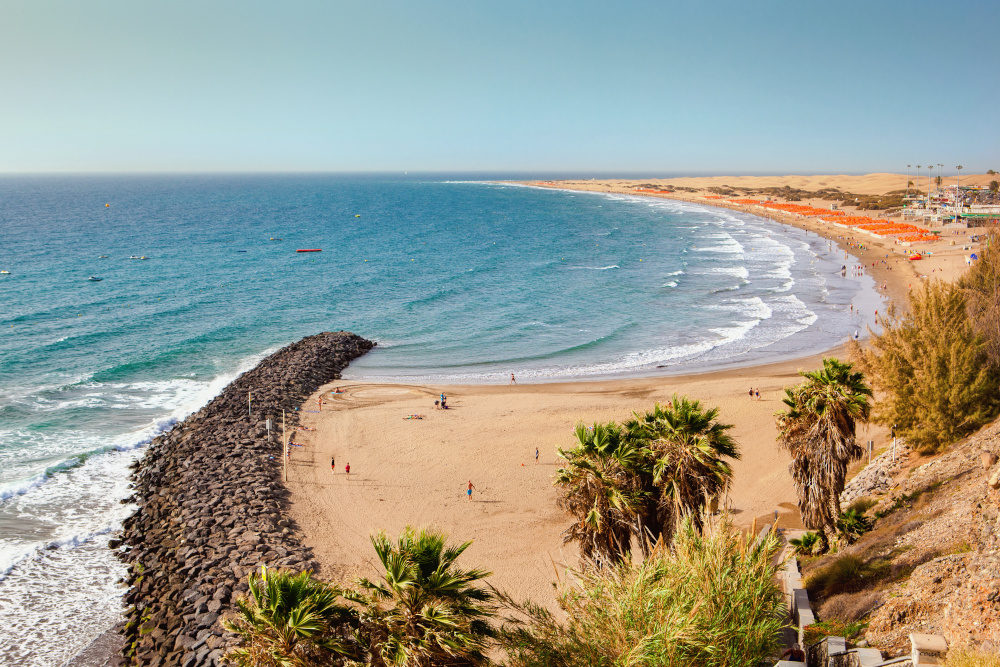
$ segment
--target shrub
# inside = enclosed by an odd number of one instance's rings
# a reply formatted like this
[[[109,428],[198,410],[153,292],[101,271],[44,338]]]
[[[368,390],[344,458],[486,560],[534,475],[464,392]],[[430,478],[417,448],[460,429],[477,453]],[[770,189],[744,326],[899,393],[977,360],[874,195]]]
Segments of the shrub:
[[[627,561],[611,567],[577,573],[578,583],[561,591],[559,600],[568,620],[560,623],[552,614],[533,605],[509,602],[524,617],[505,627],[502,636],[512,667],[580,667],[598,665],[720,666],[757,664],[774,651],[779,630],[786,624],[783,597],[773,581],[777,567],[772,561],[778,549],[778,540],[772,533],[758,544],[753,535],[742,534],[726,522],[715,523],[700,534],[689,519],[680,524],[672,550],[660,545],[641,563]]]
[[[873,498],[865,496],[852,501],[848,506],[847,511],[854,511],[863,514],[873,507],[877,505],[878,501]]]
[[[838,621],[821,621],[806,627],[803,634],[803,643],[807,646],[814,644],[826,636],[844,637],[849,640],[857,637],[867,628],[867,622],[861,622],[845,623]]]
[[[816,596],[824,598],[840,593],[854,591],[864,585],[866,570],[865,564],[862,559],[854,555],[843,555],[837,557],[831,562],[808,577],[805,584],[811,596]]]
[[[884,333],[873,335],[868,349],[852,343],[852,352],[882,399],[875,405],[874,420],[888,426],[895,426],[897,432],[921,452],[934,452],[976,430],[996,416],[1000,403],[1000,375],[988,355],[987,342],[974,328],[966,312],[967,302],[963,289],[950,284],[931,282],[912,295],[911,310],[898,320],[892,313],[885,323]]]
[[[791,544],[796,555],[812,555],[815,551],[820,542],[820,537],[816,532],[808,531],[798,538],[793,538],[789,540],[789,544]]]
[[[849,543],[853,543],[859,537],[872,528],[870,520],[865,517],[863,513],[854,508],[850,508],[840,514],[837,525],[839,535]]]

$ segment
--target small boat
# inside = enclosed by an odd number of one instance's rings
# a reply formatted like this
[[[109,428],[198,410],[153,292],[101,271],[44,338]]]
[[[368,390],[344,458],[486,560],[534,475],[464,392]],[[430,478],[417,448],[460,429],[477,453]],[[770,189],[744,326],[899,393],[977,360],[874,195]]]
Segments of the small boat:
[[[277,242],[282,241],[282,238],[278,237],[271,237],[270,236],[269,241],[272,241]]]
[[[320,252],[323,250],[321,249],[297,249],[296,251],[297,253],[316,252]]]
[[[355,214],[354,217],[356,218],[360,218],[361,216],[361,214]]]
[[[0,270],[0,274],[10,274],[10,271],[6,270]]]
[[[104,279],[100,277],[90,276],[87,280],[92,282],[96,282],[101,281]]]
[[[140,256],[133,255],[129,256],[129,259],[136,260],[146,260],[149,258],[146,256]]]
[[[98,258],[102,259],[110,257],[107,255],[100,255]]]
[[[237,250],[234,252],[239,253],[246,253],[249,251],[245,250]]]

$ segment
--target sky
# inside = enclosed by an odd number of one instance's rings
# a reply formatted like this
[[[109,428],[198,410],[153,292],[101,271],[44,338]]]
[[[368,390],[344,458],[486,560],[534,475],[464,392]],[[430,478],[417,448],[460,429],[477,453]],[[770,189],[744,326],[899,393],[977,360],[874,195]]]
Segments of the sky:
[[[683,174],[904,172],[907,164],[964,164],[966,174],[1000,167],[1000,2],[910,0],[611,2],[540,0],[387,1],[121,0],[0,0],[0,172],[441,171]]]

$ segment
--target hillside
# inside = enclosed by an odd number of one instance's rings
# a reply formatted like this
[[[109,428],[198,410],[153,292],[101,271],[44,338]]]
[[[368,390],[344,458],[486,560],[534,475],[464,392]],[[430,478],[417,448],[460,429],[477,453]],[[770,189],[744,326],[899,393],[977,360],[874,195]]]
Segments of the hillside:
[[[861,506],[874,521],[873,529],[839,553],[803,561],[803,573],[820,619],[835,634],[845,633],[853,643],[865,642],[892,655],[909,651],[908,634],[918,632],[944,635],[952,648],[971,646],[991,650],[1000,648],[1000,490],[1000,419],[938,455],[920,457],[900,445],[895,463],[890,450],[875,460],[852,480],[841,499]]]

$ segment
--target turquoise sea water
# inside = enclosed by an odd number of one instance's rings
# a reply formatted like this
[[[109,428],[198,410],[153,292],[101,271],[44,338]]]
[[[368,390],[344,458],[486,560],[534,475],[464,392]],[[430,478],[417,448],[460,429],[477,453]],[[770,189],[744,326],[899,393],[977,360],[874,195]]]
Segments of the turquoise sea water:
[[[0,271],[0,336],[0,628],[0,664],[59,665],[117,620],[120,569],[106,548],[107,539],[130,510],[118,501],[127,495],[127,467],[152,435],[204,404],[239,372],[284,344],[317,331],[347,329],[378,341],[379,348],[350,367],[348,377],[458,382],[501,382],[514,371],[521,382],[690,371],[819,352],[863,328],[877,304],[869,278],[841,278],[844,255],[815,235],[731,211],[662,200],[565,192],[456,179],[359,176],[101,176],[0,178]],[[295,253],[296,248],[323,248],[321,253]]]

